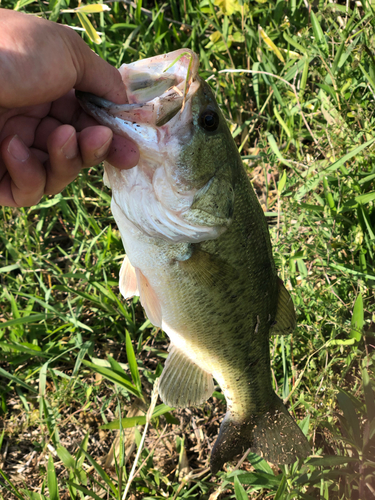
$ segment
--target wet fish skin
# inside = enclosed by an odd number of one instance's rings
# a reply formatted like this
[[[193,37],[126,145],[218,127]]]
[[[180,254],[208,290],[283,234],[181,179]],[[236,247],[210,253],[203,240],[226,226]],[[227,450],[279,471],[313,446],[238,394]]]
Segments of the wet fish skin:
[[[124,263],[120,277],[120,288],[125,298],[138,293],[151,321],[165,330],[171,340],[171,347],[159,385],[161,398],[167,405],[180,407],[201,404],[213,393],[213,377],[219,384],[227,400],[227,412],[211,456],[211,470],[215,473],[228,461],[250,449],[273,463],[290,463],[309,454],[310,448],[306,439],[272,388],[269,348],[269,336],[272,329],[277,334],[289,333],[295,326],[294,308],[289,295],[277,277],[266,220],[242,164],[240,155],[209,85],[194,74],[196,89],[189,98],[183,111],[157,129],[159,143],[155,147],[155,164],[148,175],[155,181],[157,164],[166,154],[172,164],[165,167],[165,175],[175,195],[191,201],[179,212],[162,214],[163,199],[159,196],[157,208],[146,222],[148,211],[140,217],[123,204],[124,190],[129,190],[131,176],[106,165],[106,172],[113,191],[112,209],[121,233],[128,258]],[[99,116],[93,108],[85,108],[119,133],[132,134],[129,124],[114,122],[109,113]],[[182,228],[163,231],[160,227],[170,222],[174,216]],[[139,170],[143,161],[148,170],[152,162],[147,153],[142,161],[142,144]],[[214,127],[204,126],[207,113]],[[173,136],[168,150],[168,135],[172,130]],[[150,204],[154,203],[151,191]]]

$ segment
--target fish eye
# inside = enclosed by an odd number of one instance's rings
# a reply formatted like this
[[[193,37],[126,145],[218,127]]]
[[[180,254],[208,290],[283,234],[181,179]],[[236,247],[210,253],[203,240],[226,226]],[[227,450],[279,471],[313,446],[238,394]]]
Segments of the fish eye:
[[[219,118],[218,114],[214,111],[210,110],[205,110],[200,116],[200,126],[206,130],[212,132],[210,131],[214,131],[218,128],[219,122]]]

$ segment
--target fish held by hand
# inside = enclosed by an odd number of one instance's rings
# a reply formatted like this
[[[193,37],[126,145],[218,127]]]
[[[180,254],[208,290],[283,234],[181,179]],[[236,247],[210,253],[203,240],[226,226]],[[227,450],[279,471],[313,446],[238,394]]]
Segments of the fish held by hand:
[[[266,220],[242,164],[237,148],[209,86],[198,74],[199,58],[190,50],[184,49],[121,66],[120,70],[130,102],[120,106],[83,92],[77,93],[83,108],[100,122],[135,141],[141,151],[138,166],[128,170],[118,170],[106,162],[104,180],[112,189],[112,210],[120,231],[127,255],[120,271],[120,290],[125,299],[138,294],[150,322],[164,329],[171,341],[170,351],[159,384],[160,395],[165,404],[176,407],[202,404],[212,395],[215,378],[226,397],[227,411],[211,455],[211,469],[214,474],[226,463],[250,449],[272,463],[285,464],[310,455],[310,445],[272,388],[269,347],[269,334],[289,334],[295,329],[295,315],[292,300],[276,273]]]

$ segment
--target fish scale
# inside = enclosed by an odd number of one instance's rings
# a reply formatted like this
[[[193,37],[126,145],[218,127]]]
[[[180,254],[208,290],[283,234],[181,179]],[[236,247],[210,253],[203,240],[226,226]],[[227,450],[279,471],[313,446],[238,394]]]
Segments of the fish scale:
[[[126,299],[138,293],[150,321],[165,330],[171,341],[170,351],[159,384],[160,396],[167,405],[179,407],[201,404],[212,395],[214,379],[220,385],[227,402],[227,411],[211,455],[211,470],[215,473],[226,463],[249,449],[274,463],[290,463],[311,453],[308,442],[272,388],[269,347],[269,334],[290,334],[296,325],[292,300],[276,274],[268,229],[264,214],[242,164],[237,148],[210,88],[198,75],[198,58],[192,51],[182,50],[122,66],[120,70],[129,95],[130,104],[116,105],[85,93],[78,94],[84,109],[102,123],[138,142],[140,162],[132,171],[120,171],[106,163],[106,177],[112,189],[112,210],[122,237],[127,256],[120,274],[120,289]],[[166,84],[169,77],[181,93],[187,86],[187,95],[170,103],[171,93]],[[188,67],[191,62],[192,72],[188,77]]]

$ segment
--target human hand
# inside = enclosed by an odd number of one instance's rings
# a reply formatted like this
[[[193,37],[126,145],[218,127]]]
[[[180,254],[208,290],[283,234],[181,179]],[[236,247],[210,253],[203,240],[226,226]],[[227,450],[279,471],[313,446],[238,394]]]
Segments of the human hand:
[[[137,146],[130,140],[114,135],[110,129],[100,125],[83,111],[75,97],[73,88],[95,94],[117,103],[127,103],[126,91],[118,71],[95,54],[72,29],[32,16],[0,8],[0,205],[17,207],[36,205],[44,194],[56,194],[75,178],[82,168],[93,166],[106,159],[117,168],[131,168],[137,164],[139,156]]]

